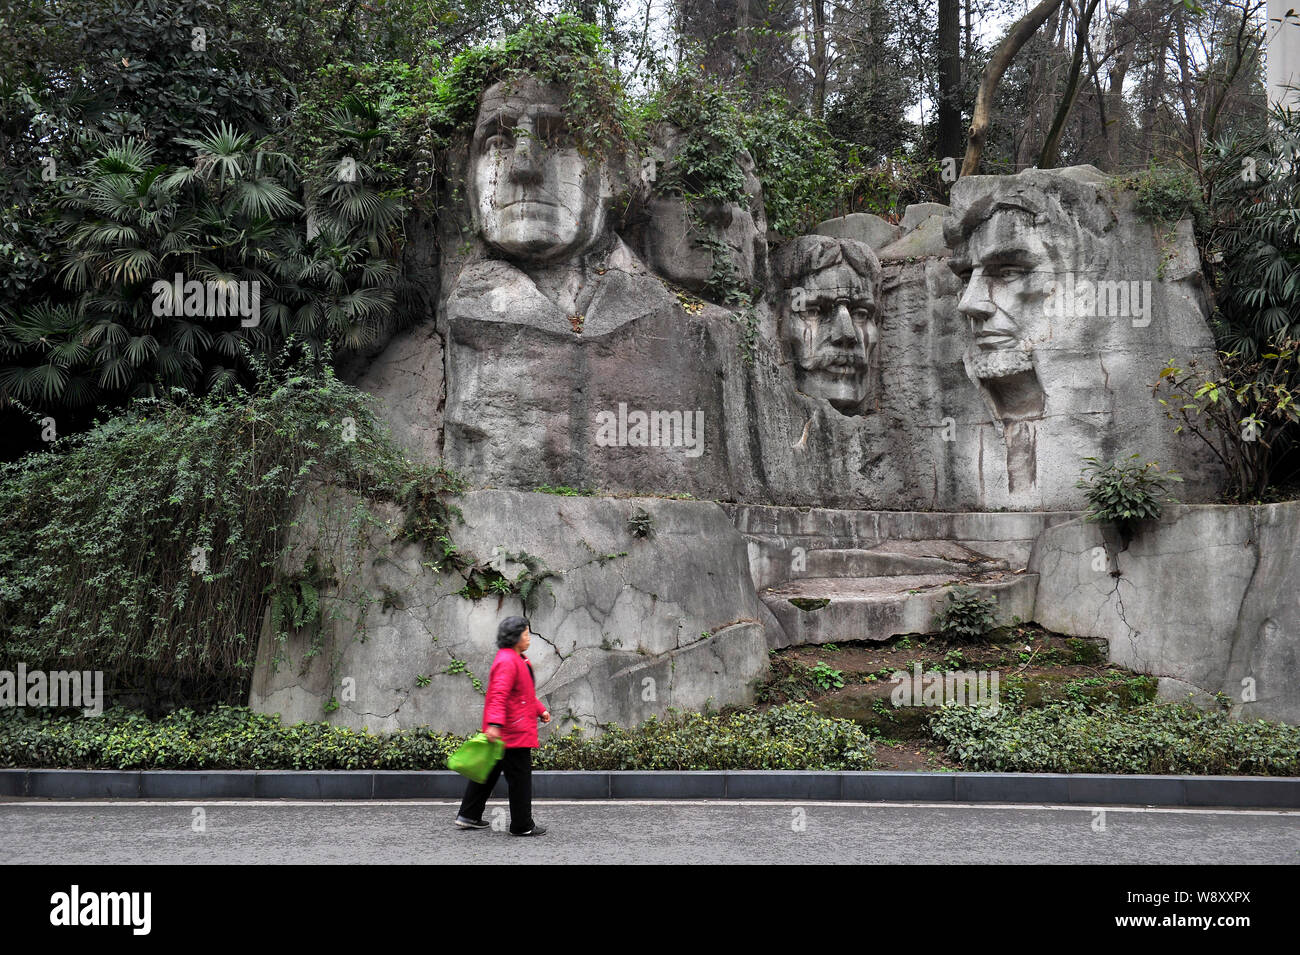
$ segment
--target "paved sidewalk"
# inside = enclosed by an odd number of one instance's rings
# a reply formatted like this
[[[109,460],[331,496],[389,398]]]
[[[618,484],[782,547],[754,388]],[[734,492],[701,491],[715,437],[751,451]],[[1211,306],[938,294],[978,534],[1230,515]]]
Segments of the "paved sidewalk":
[[[0,801],[0,857],[8,863],[209,863],[252,864],[299,863],[352,864],[377,863],[837,863],[860,864],[957,863],[1295,863],[1300,861],[1300,811],[1108,808],[1103,813],[1078,807],[765,801],[537,801],[534,816],[551,831],[539,839],[519,839],[500,831],[461,831],[453,828],[455,801],[242,801],[170,802],[139,800],[62,802],[12,799]],[[505,826],[506,804],[494,800],[485,817]],[[199,817],[206,831],[194,831]]]

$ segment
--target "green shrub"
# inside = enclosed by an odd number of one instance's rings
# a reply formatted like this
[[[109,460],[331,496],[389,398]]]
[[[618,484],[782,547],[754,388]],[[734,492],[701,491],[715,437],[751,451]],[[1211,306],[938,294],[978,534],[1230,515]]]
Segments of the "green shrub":
[[[832,668],[823,661],[818,661],[811,671],[812,680],[823,690],[837,689],[844,687],[843,671]]]
[[[1149,704],[1126,709],[1113,702],[1091,705],[1082,702],[1062,701],[1023,711],[1004,704],[996,713],[989,707],[944,706],[930,721],[930,733],[964,769],[978,771],[1168,774],[1300,775],[1300,727],[1262,721],[1235,721],[1223,712],[1201,712],[1189,706]]]
[[[601,736],[590,740],[577,733],[548,740],[538,752],[534,764],[541,769],[633,770],[817,769],[828,770],[859,770],[872,768],[875,748],[859,727],[850,721],[820,716],[810,702],[792,702],[760,712],[744,711],[724,717],[672,711],[664,719],[651,718],[632,731],[613,726]]]
[[[99,719],[11,710],[0,716],[0,767],[151,769],[442,769],[464,737],[416,729],[383,735],[319,723],[282,724],[276,715],[257,714],[244,707],[220,706],[202,715],[184,708],[155,721],[120,708],[107,709]],[[652,718],[632,730],[611,726],[604,735],[590,739],[579,732],[547,740],[534,756],[538,769],[677,769],[870,769],[874,746],[853,722],[821,717],[809,703],[792,703],[762,712],[744,711],[726,717],[671,711],[666,718]]]
[[[654,518],[643,508],[639,508],[628,518],[626,525],[630,534],[637,538],[646,539],[650,537],[653,532]]]
[[[813,678],[811,668],[784,655],[772,655],[770,661],[771,668],[767,680],[759,686],[756,692],[756,701],[763,704],[808,700],[821,689]]]
[[[1172,471],[1160,472],[1157,462],[1140,462],[1140,454],[1133,454],[1124,462],[1105,463],[1094,457],[1083,458],[1086,463],[1076,487],[1085,490],[1088,507],[1086,519],[1093,522],[1112,522],[1127,530],[1140,521],[1159,518],[1161,511],[1159,494],[1168,493],[1164,482],[1181,482],[1183,478]]]
[[[373,520],[366,503],[380,498],[411,506],[408,535],[445,553],[451,514],[439,495],[461,487],[454,474],[408,463],[374,417],[371,398],[326,373],[320,378],[266,370],[256,393],[191,400],[184,404],[143,399],[88,431],[0,468],[0,666],[22,661],[32,668],[104,670],[110,694],[120,689],[197,703],[243,699],[267,609],[278,632],[314,627],[321,619],[320,590],[340,579],[342,569],[308,556],[304,566],[286,567],[302,498],[321,482],[359,499],[347,513],[318,513],[313,529],[324,553],[346,534],[364,533]]]
[[[1119,185],[1134,189],[1136,193],[1136,209],[1141,216],[1149,221],[1163,225],[1173,224],[1185,218],[1191,218],[1198,227],[1206,221],[1207,213],[1200,184],[1195,174],[1188,169],[1156,165],[1153,160],[1147,170],[1118,181]]]
[[[995,626],[996,597],[984,597],[970,587],[954,587],[949,593],[945,603],[936,614],[935,623],[939,631],[946,637],[960,639],[977,639],[988,634]]]
[[[1239,503],[1259,501],[1276,482],[1274,469],[1286,463],[1300,423],[1300,342],[1287,341],[1269,345],[1252,360],[1235,353],[1221,352],[1217,364],[1207,364],[1194,358],[1181,368],[1171,360],[1161,372],[1155,391],[1166,396],[1157,398],[1167,418],[1178,422],[1174,432],[1195,435],[1216,455],[1228,477],[1228,495]]]

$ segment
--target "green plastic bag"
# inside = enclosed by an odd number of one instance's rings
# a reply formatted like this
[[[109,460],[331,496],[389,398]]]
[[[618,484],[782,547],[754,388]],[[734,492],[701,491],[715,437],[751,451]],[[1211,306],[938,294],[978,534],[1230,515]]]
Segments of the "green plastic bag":
[[[492,770],[504,754],[504,742],[499,740],[494,741],[488,738],[485,733],[480,732],[466,740],[448,759],[447,765],[451,769],[480,784],[484,783]]]

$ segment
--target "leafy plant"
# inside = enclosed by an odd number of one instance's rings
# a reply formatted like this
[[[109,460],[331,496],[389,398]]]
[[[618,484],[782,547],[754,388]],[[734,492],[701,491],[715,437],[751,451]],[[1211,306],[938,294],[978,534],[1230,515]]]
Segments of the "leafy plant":
[[[1286,341],[1250,361],[1235,353],[1221,353],[1221,368],[1210,370],[1193,358],[1184,369],[1170,361],[1161,372],[1156,390],[1167,395],[1158,399],[1169,419],[1179,421],[1175,432],[1190,432],[1210,448],[1229,476],[1231,496],[1243,501],[1261,498],[1273,482],[1275,469],[1296,445],[1296,427],[1300,422],[1300,358],[1297,341]]]
[[[1084,457],[1085,465],[1076,487],[1085,490],[1088,503],[1086,519],[1093,522],[1112,522],[1128,533],[1138,521],[1158,519],[1161,512],[1161,501],[1159,495],[1167,493],[1166,482],[1182,482],[1182,477],[1172,470],[1161,472],[1156,462],[1142,462],[1140,454],[1135,453],[1125,460],[1107,463],[1093,457]]]
[[[464,587],[457,593],[466,599],[478,600],[490,595],[501,596],[517,594],[527,611],[538,584],[558,574],[546,568],[543,559],[521,551],[513,553],[503,552],[487,561],[469,566]],[[521,564],[522,568],[513,579],[507,579],[500,569],[506,562]]]
[[[811,678],[822,690],[838,689],[844,687],[843,671],[832,668],[823,661],[818,661],[811,671]]]
[[[935,623],[938,629],[945,637],[963,639],[975,639],[987,635],[995,626],[996,597],[984,597],[971,587],[954,587],[947,595],[945,602],[936,614]]]
[[[645,539],[651,536],[653,529],[653,517],[642,508],[638,508],[628,519],[626,524],[633,537]]]
[[[1215,294],[1214,328],[1222,350],[1237,355],[1245,366],[1257,361],[1264,352],[1277,351],[1277,344],[1300,339],[1300,284],[1295,281],[1300,254],[1300,177],[1295,173],[1300,162],[1300,111],[1285,102],[1272,105],[1266,122],[1255,123],[1211,144],[1206,151],[1206,186],[1212,215],[1200,238],[1207,279]]]

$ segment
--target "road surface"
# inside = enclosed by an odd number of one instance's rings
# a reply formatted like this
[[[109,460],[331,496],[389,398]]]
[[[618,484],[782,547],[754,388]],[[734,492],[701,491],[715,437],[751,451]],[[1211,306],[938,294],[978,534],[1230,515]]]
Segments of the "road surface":
[[[0,802],[0,858],[6,863],[100,864],[105,863],[357,864],[374,863],[837,863],[841,864],[996,863],[1290,863],[1300,862],[1300,811],[1108,808],[1104,812],[1076,807],[766,801],[537,801],[534,817],[550,831],[538,839],[521,839],[505,833],[505,802],[493,800],[484,819],[496,819],[502,830],[462,831],[451,826],[458,805],[442,801],[60,801],[8,799]]]

